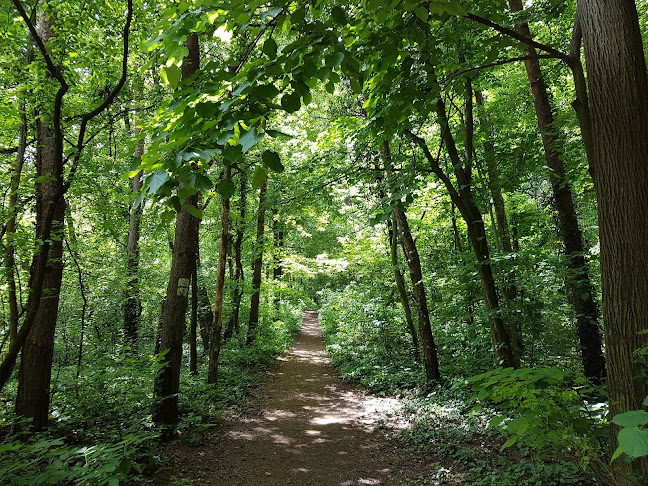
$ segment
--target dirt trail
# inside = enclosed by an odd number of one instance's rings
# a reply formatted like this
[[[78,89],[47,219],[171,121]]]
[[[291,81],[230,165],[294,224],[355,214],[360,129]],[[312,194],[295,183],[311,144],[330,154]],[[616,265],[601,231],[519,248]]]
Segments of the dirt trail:
[[[402,445],[386,438],[381,429],[390,419],[390,411],[397,402],[393,399],[373,397],[342,382],[326,354],[316,312],[307,310],[303,317],[303,326],[291,349],[279,358],[279,362],[257,394],[252,412],[236,418],[226,418],[224,424],[214,429],[198,448],[177,443],[166,446],[163,452],[170,457],[171,469],[155,483],[164,486],[180,478],[176,484],[201,485],[280,486],[289,485],[336,486],[367,485],[407,485],[424,473],[425,468],[421,457],[401,450]]]

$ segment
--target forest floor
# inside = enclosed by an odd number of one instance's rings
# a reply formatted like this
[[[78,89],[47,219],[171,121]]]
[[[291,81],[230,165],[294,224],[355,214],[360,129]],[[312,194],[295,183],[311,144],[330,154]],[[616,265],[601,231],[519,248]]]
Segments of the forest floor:
[[[437,484],[431,477],[430,457],[408,451],[403,442],[387,437],[385,433],[405,426],[394,409],[399,404],[396,399],[373,396],[353,385],[342,381],[327,355],[316,312],[307,310],[304,315],[302,328],[291,349],[279,357],[265,382],[250,399],[249,406],[225,414],[218,425],[208,431],[198,446],[192,446],[181,439],[165,444],[161,451],[169,462],[169,467],[156,476],[154,485],[282,486],[287,485],[335,486]]]

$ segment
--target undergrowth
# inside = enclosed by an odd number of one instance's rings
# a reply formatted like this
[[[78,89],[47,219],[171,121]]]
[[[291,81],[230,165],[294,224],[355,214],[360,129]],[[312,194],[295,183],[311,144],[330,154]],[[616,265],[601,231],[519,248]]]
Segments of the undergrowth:
[[[0,485],[10,486],[57,485],[111,486],[145,484],[148,477],[164,465],[157,451],[160,433],[153,425],[151,417],[154,401],[152,393],[155,374],[159,369],[158,360],[141,344],[139,358],[126,351],[109,351],[103,346],[86,346],[86,362],[92,364],[83,368],[78,378],[76,366],[71,363],[61,365],[53,378],[51,426],[45,431],[30,433],[27,425],[14,423],[12,396],[15,392],[15,382],[8,385],[0,403]],[[245,335],[240,335],[224,344],[222,351],[218,387],[206,384],[206,355],[200,356],[198,374],[190,375],[186,361],[182,371],[179,400],[181,421],[178,427],[180,435],[191,444],[199,443],[204,433],[221,415],[225,408],[245,401],[275,357],[290,345],[300,325],[300,311],[284,309],[275,319],[262,318],[254,345],[245,346]]]
[[[325,292],[320,313],[328,351],[343,378],[363,384],[378,394],[398,395],[402,398],[399,413],[412,426],[394,435],[409,447],[432,457],[434,477],[422,478],[422,485],[434,480],[435,484],[498,485],[502,486],[575,484],[582,485],[600,484],[608,474],[602,456],[604,445],[605,406],[593,399],[601,390],[594,390],[576,373],[553,367],[513,370],[496,370],[475,376],[475,364],[456,354],[450,367],[454,374],[437,383],[426,383],[422,364],[413,353],[403,319],[397,308],[360,285],[350,285],[342,292]],[[443,347],[449,349],[453,344],[443,341]]]

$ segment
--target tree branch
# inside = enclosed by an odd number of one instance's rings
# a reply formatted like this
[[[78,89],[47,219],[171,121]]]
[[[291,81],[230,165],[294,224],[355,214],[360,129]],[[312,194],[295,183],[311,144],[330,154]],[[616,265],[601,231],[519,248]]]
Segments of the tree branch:
[[[489,68],[503,65],[516,62],[529,60],[534,59],[556,59],[557,56],[549,54],[544,55],[526,56],[521,56],[493,62],[481,65],[471,67],[452,73],[445,77],[440,80],[441,83],[445,83],[463,74],[473,71],[477,71]]]
[[[515,39],[529,46],[548,53],[568,64],[569,64],[569,56],[554,48],[545,44],[540,43],[521,34],[512,29],[503,26],[482,17],[469,13],[464,17],[489,27],[499,32]]]
[[[128,71],[128,57],[130,28],[133,14],[133,0],[127,0],[127,16],[122,35],[124,40],[123,43],[122,69],[121,76],[116,86],[109,94],[102,103],[93,110],[82,115],[78,138],[77,140],[76,151],[72,160],[72,166],[69,175],[62,188],[63,194],[68,190],[78,169],[81,153],[85,146],[85,135],[88,123],[95,117],[105,110],[111,104],[126,82]]]

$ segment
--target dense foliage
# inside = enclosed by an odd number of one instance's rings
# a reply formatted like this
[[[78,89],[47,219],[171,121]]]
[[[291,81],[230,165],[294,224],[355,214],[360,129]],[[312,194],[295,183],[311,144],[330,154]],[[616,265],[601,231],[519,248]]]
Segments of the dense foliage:
[[[624,184],[619,172],[605,180],[607,153],[594,138],[604,106],[597,103],[599,72],[590,47],[591,10],[570,0],[450,2],[406,0],[225,2],[219,6],[208,0],[154,1],[0,0],[0,166],[3,272],[0,289],[0,433],[0,484],[137,484],[161,467],[156,440],[177,433],[194,444],[226,408],[242,403],[275,356],[291,345],[303,310],[317,308],[330,355],[343,376],[381,393],[400,396],[413,427],[401,435],[411,447],[432,449],[463,462],[465,469],[451,475],[440,459],[437,480],[460,478],[464,484],[628,484],[648,473],[645,348],[646,324],[619,317],[642,315],[625,298],[643,285],[622,286],[628,266],[640,271],[647,257],[631,258],[643,237],[618,243],[618,259],[600,256],[617,242],[609,228],[644,227],[621,218],[605,188]],[[582,98],[581,36],[588,62],[592,112]],[[637,169],[627,194],[648,194]],[[645,36],[645,5],[640,2],[636,29]],[[639,82],[646,75],[640,43]],[[488,446],[483,458],[473,445],[480,441]],[[648,98],[639,86],[636,106]]]

